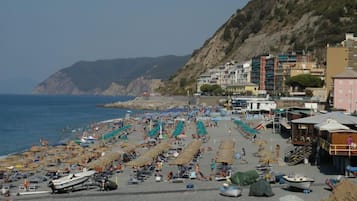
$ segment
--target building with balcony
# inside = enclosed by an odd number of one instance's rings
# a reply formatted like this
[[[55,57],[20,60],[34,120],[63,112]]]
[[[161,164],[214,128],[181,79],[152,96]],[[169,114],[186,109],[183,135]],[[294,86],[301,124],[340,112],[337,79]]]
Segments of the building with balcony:
[[[237,84],[230,85],[226,87],[226,91],[233,94],[244,95],[250,95],[257,96],[258,94],[258,86],[256,84],[252,83],[235,83]]]
[[[236,85],[240,86],[237,88],[239,88],[244,84],[248,83],[248,81],[250,77],[250,62],[246,62],[242,64],[239,64],[233,61],[232,61],[222,65],[220,65],[210,69],[199,77],[197,81],[197,92],[201,92],[200,88],[201,88],[202,85],[207,84],[212,85],[216,84],[221,86],[222,89],[227,89],[225,88],[230,87],[230,90],[233,90],[231,86],[236,86]]]
[[[251,71],[251,82],[258,85],[259,86],[259,90],[265,90],[270,94],[275,94],[275,90],[276,84],[275,85],[276,70],[278,66],[277,58],[271,55],[267,54],[265,55],[260,55],[252,58]]]

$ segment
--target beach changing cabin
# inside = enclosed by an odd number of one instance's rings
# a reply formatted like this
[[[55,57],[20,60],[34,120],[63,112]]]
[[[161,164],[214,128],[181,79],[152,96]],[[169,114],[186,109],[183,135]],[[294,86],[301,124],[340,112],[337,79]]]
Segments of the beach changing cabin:
[[[357,142],[357,117],[345,114],[342,112],[329,112],[331,113],[322,114],[304,118],[292,120],[291,123],[291,132],[292,144],[297,145],[311,146],[313,151],[310,158],[317,164],[320,158],[320,155],[327,155],[322,152],[328,153],[327,154],[336,168],[342,172],[344,172],[346,166],[357,163],[357,148],[355,145]]]

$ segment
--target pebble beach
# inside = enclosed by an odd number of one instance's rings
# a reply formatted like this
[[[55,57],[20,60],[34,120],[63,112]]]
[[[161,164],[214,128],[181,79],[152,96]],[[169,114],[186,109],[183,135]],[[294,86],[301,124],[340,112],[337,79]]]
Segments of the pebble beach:
[[[339,175],[327,164],[322,163],[319,167],[306,161],[294,166],[288,166],[284,161],[284,153],[291,144],[278,133],[273,132],[272,128],[260,129],[255,140],[251,137],[247,137],[237,126],[232,119],[240,117],[233,115],[228,115],[213,123],[206,117],[204,121],[206,126],[207,138],[200,148],[201,152],[200,156],[195,163],[200,165],[201,171],[207,179],[184,179],[182,183],[176,183],[167,180],[167,175],[171,172],[177,172],[177,166],[169,163],[174,159],[169,159],[163,163],[160,173],[163,176],[161,181],[156,181],[154,176],[148,177],[144,181],[137,184],[128,184],[128,182],[133,175],[133,167],[124,165],[122,171],[117,171],[108,178],[118,184],[117,190],[107,191],[103,191],[97,187],[92,187],[88,189],[80,189],[73,192],[69,192],[57,194],[52,194],[46,182],[38,184],[36,189],[31,192],[39,192],[29,195],[20,193],[24,192],[18,187],[22,184],[22,180],[13,183],[14,187],[10,189],[10,197],[1,196],[0,200],[76,200],[80,201],[103,200],[146,200],[148,201],[153,200],[157,201],[164,200],[227,200],[238,199],[243,201],[258,200],[270,201],[283,200],[294,200],[317,201],[327,199],[332,192],[328,190],[325,180]],[[261,152],[262,150],[272,158],[269,162],[274,172],[278,172],[286,174],[302,174],[315,180],[311,188],[311,192],[305,192],[288,189],[286,184],[277,182],[271,183],[271,185],[274,196],[270,197],[261,197],[249,196],[249,186],[243,186],[242,195],[237,198],[228,197],[220,195],[219,189],[225,181],[217,181],[212,177],[210,167],[211,161],[216,157],[221,142],[227,139],[234,142],[234,154],[238,153],[242,156],[242,148],[246,149],[244,160],[234,157],[231,167],[233,173],[239,171],[255,170],[258,165],[262,164]],[[125,152],[125,145],[132,144],[138,145],[136,148],[138,157],[151,149],[140,144],[145,142],[145,132],[141,120],[128,117],[128,121],[132,126],[125,140],[118,139],[110,143],[107,147],[106,152],[114,152],[122,154]],[[185,137],[180,140],[180,144],[175,144],[175,140],[165,139],[170,142],[172,146],[180,146],[183,148],[190,144],[193,140],[193,135],[197,133],[195,121],[186,121],[184,129]],[[280,152],[277,156],[275,145],[280,145]],[[250,125],[256,125],[259,121],[246,122]],[[343,178],[355,182],[356,178]],[[34,174],[43,174],[43,171],[38,171]],[[193,188],[186,188],[189,183]],[[168,133],[173,132],[169,128]]]

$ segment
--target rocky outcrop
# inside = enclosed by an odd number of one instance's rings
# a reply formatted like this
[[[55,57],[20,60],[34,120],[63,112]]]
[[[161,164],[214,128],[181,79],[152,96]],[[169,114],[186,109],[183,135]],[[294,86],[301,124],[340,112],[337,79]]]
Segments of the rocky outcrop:
[[[124,96],[122,95],[129,96],[139,96],[143,94],[144,93],[154,93],[155,89],[162,85],[162,81],[158,79],[146,79],[142,77],[141,77],[131,81],[128,85],[128,86],[121,85],[113,82],[109,87],[101,92],[101,95],[111,95]]]
[[[84,94],[84,92],[81,92],[74,84],[68,75],[59,71],[51,76],[46,80],[38,85],[37,85],[33,91],[34,94],[49,94],[50,91],[50,94],[76,94],[74,95]]]

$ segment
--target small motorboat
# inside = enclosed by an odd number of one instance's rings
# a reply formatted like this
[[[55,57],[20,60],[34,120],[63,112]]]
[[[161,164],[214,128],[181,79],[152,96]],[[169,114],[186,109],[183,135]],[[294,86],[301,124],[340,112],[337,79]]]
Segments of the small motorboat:
[[[241,195],[242,193],[242,188],[238,186],[234,185],[230,185],[226,183],[224,183],[220,188],[220,194],[226,196],[233,197],[237,197]]]
[[[97,172],[93,170],[88,171],[86,170],[85,170],[84,171],[76,173],[72,173],[68,175],[55,180],[50,181],[48,186],[51,188],[53,193],[68,190],[66,189],[72,188],[75,186],[82,184],[85,182]]]
[[[290,187],[296,188],[304,190],[310,190],[310,187],[311,185],[314,181],[314,179],[306,177],[307,176],[297,175],[285,175],[281,177],[285,182]]]

